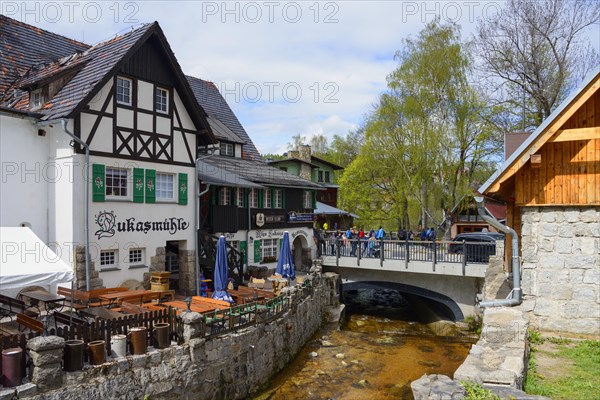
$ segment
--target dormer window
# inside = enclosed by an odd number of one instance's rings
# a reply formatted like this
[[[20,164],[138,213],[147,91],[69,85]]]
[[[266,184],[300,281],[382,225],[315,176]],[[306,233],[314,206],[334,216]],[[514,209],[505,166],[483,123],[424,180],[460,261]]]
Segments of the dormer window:
[[[132,105],[131,99],[132,99],[131,93],[132,87],[132,80],[127,78],[121,77],[117,77],[116,88],[116,100],[118,104],[128,105]]]
[[[165,89],[159,87],[155,87],[155,108],[157,112],[166,113],[168,113],[168,91]]]
[[[233,157],[235,156],[234,147],[234,143],[220,142],[220,155],[226,156]]]
[[[43,103],[42,90],[43,89],[36,89],[31,92],[31,109],[34,110],[41,108]]]

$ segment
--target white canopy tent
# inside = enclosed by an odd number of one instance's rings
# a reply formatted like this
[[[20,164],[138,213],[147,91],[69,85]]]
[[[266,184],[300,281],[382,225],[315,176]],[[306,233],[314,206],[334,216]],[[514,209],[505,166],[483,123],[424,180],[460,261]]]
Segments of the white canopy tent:
[[[27,227],[0,227],[1,254],[0,259],[0,293],[14,296],[22,289],[29,286],[40,286],[54,291],[57,284],[71,282],[74,278],[73,269],[66,263],[49,247]]]

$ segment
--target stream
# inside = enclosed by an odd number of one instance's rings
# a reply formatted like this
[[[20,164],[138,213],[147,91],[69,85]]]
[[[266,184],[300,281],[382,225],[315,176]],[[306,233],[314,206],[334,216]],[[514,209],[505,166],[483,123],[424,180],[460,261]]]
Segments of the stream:
[[[455,323],[440,319],[434,308],[420,304],[412,304],[397,292],[390,290],[358,290],[344,294],[343,302],[346,306],[346,317],[341,325],[328,325],[315,334],[286,368],[274,377],[268,387],[253,396],[252,400],[369,399],[413,399],[409,383],[425,374],[444,374],[451,377],[465,359],[472,344],[477,341],[477,336],[468,331],[466,323]]]

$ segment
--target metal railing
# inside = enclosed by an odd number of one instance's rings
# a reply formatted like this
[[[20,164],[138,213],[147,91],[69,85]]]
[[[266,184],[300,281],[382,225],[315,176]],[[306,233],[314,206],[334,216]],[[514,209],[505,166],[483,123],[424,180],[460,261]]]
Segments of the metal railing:
[[[397,260],[404,261],[407,269],[409,261],[431,262],[434,268],[437,263],[461,263],[465,267],[467,263],[482,264],[488,264],[490,256],[496,254],[496,244],[492,242],[467,242],[437,241],[379,240],[357,239],[330,238],[319,241],[318,254],[325,256],[334,256],[339,264],[339,258],[356,258],[358,266],[361,259],[379,259],[383,267],[384,260]]]

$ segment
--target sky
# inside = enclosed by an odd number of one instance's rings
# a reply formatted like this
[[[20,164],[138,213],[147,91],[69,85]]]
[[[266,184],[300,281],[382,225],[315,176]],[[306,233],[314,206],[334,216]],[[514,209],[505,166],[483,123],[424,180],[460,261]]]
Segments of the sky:
[[[455,22],[461,26],[463,38],[469,38],[474,32],[478,18],[498,12],[503,7],[503,1],[278,1],[68,1],[28,2],[3,0],[1,6],[2,14],[59,34],[91,44],[106,40],[143,23],[158,21],[184,72],[216,84],[261,153],[284,153],[295,134],[300,134],[306,137],[321,134],[330,140],[335,134],[344,135],[358,126],[386,87],[386,77],[397,65],[393,55],[402,48],[402,40],[415,35],[437,16],[444,22]]]

